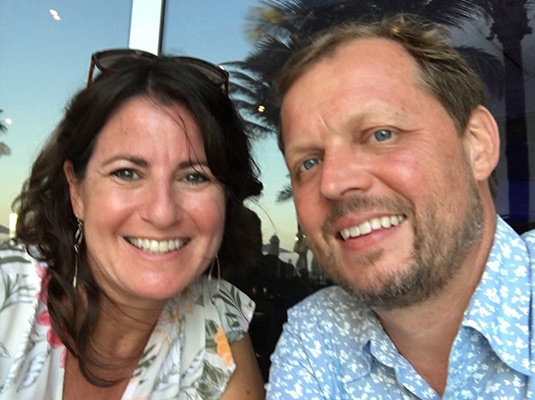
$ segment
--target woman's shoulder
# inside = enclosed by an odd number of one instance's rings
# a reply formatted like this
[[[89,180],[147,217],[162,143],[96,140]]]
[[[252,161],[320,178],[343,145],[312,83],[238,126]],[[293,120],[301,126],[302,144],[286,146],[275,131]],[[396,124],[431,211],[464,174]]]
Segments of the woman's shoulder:
[[[16,262],[31,263],[32,259],[27,253],[25,249],[22,245],[17,244],[16,242],[0,239],[0,265],[9,263],[10,262]]]
[[[149,353],[144,357],[148,359],[159,353],[160,361],[154,361],[153,370],[174,371],[169,381],[175,379],[180,382],[180,394],[194,398],[213,399],[218,398],[224,390],[236,367],[230,344],[242,338],[247,330],[254,308],[254,303],[236,287],[225,281],[201,277],[176,296],[169,300],[163,311],[158,324],[148,344]],[[150,398],[163,398],[153,392]]]
[[[0,287],[0,301],[8,301],[13,302],[15,298],[22,302],[31,302],[38,292],[41,280],[40,270],[44,270],[44,267],[40,267],[38,262],[30,256],[22,246],[6,241],[0,240],[0,278],[3,283]]]
[[[197,320],[201,312],[208,327],[213,325],[215,330],[222,329],[226,334],[230,343],[242,338],[247,331],[255,309],[255,304],[246,294],[230,283],[224,280],[203,277],[185,289],[181,295],[179,300],[180,308],[185,313],[184,318]]]
[[[217,310],[221,318],[221,324],[228,338],[230,344],[242,338],[247,331],[254,314],[255,306],[255,302],[239,289],[227,281],[221,280],[220,282],[210,282],[210,288],[211,294],[209,299]]]
[[[50,363],[51,348],[59,348],[60,343],[52,332],[50,325],[50,318],[45,304],[39,300],[41,295],[41,284],[46,274],[46,266],[31,257],[24,248],[13,243],[0,241],[0,384],[8,398],[18,398],[19,391],[23,387],[25,395],[21,393],[20,398],[36,398],[33,394],[42,392],[47,382]],[[54,359],[60,360],[60,356],[55,354]]]
[[[24,247],[15,243],[8,241],[0,240],[0,272],[2,275],[13,274],[18,274],[32,278],[32,275],[36,275],[37,271],[38,262],[29,255]]]

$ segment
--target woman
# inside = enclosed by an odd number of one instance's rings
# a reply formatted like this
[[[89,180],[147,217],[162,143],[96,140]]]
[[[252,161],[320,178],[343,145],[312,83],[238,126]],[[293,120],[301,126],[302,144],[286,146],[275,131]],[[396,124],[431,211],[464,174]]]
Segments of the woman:
[[[221,84],[228,85],[228,75],[217,67],[197,59],[157,57],[128,49],[97,53],[91,62],[104,72],[87,88],[76,95],[57,129],[40,154],[15,206],[18,213],[17,236],[30,255],[11,245],[0,243],[0,268],[4,285],[0,285],[0,399],[254,399],[263,398],[262,382],[247,332],[254,305],[244,294],[218,278],[220,269],[246,264],[250,238],[244,199],[260,194],[261,187],[240,120]],[[211,265],[217,278],[202,276]]]

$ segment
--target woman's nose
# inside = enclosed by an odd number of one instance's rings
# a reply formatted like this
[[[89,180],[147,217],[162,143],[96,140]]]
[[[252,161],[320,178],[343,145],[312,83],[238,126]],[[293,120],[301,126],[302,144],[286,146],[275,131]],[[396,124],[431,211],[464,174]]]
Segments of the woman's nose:
[[[171,184],[162,182],[159,182],[147,188],[148,192],[146,202],[142,215],[143,218],[159,228],[165,228],[173,224],[178,220],[180,213],[179,195]]]

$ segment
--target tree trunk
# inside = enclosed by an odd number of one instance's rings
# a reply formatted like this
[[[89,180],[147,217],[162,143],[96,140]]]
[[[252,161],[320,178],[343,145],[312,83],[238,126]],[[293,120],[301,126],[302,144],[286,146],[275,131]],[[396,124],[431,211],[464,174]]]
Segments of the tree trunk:
[[[507,171],[509,183],[509,204],[510,222],[518,231],[527,229],[529,221],[529,178],[530,180],[527,135],[527,129],[525,105],[525,92],[523,74],[523,60],[521,42],[525,35],[531,33],[531,29],[528,25],[526,6],[526,0],[493,0],[489,12],[494,21],[492,30],[502,44],[505,72],[505,102],[506,108],[505,143],[507,162]]]
[[[522,71],[513,60],[518,61],[522,66],[522,51],[519,40],[515,43],[502,43],[505,60],[505,78],[506,124],[505,123],[507,167],[509,183],[509,203],[512,223],[524,226],[529,220],[529,181],[530,177],[527,136],[527,127],[525,111],[525,91]],[[512,60],[506,56],[512,56]]]

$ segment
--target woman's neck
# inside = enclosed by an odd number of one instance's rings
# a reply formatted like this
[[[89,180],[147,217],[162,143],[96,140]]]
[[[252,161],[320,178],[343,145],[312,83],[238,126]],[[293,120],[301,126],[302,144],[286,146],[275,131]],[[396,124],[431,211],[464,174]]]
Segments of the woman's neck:
[[[96,350],[113,359],[117,359],[121,360],[133,357],[140,357],[151,334],[161,314],[162,308],[141,308],[128,306],[116,303],[107,299],[103,299],[102,306],[98,321],[92,332],[92,342]]]

